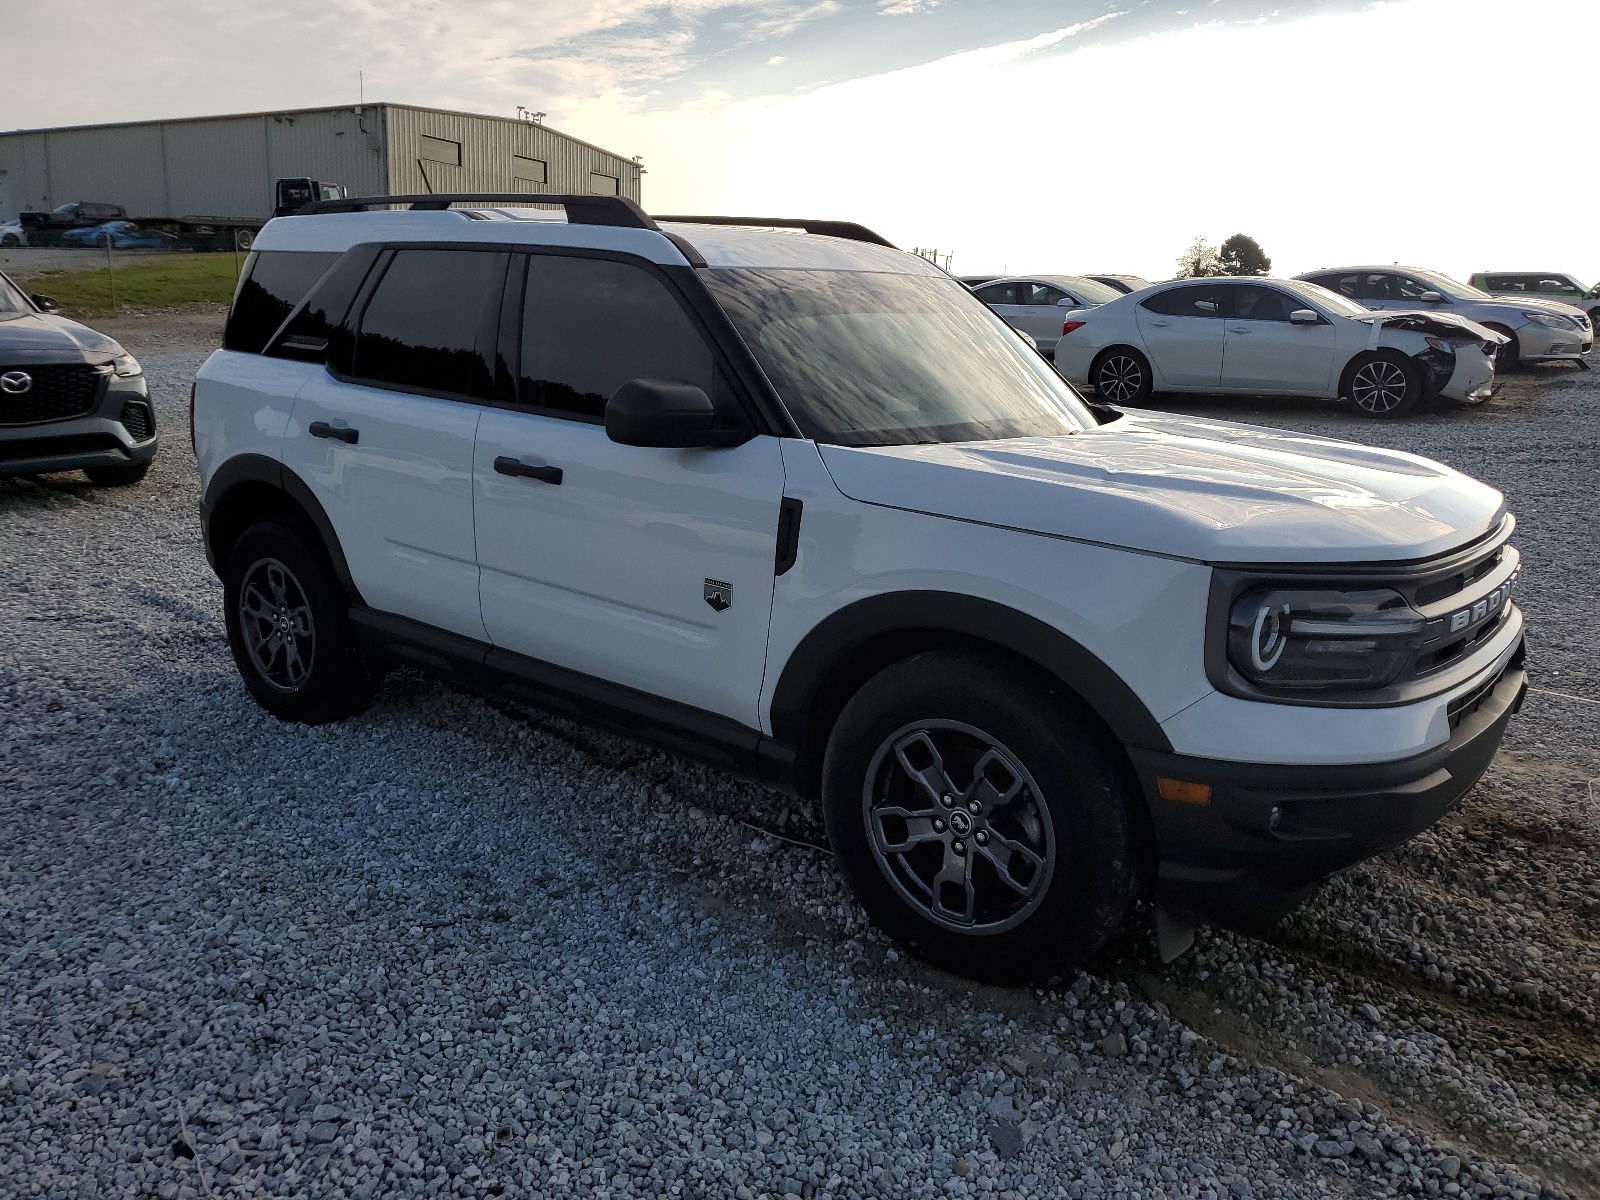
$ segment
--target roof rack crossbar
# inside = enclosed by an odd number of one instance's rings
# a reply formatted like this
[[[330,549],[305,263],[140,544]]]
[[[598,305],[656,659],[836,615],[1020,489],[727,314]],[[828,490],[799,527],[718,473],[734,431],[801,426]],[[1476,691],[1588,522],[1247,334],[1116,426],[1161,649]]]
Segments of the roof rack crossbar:
[[[652,230],[658,230],[656,223],[634,202],[624,197],[596,195],[567,195],[532,193],[441,193],[418,195],[389,195],[314,201],[302,207],[295,215],[363,212],[374,206],[385,205],[391,206],[406,205],[413,211],[440,211],[460,203],[496,205],[543,205],[564,208],[569,224],[599,225]]]
[[[894,249],[898,248],[874,231],[854,222],[808,219],[709,216],[703,215],[664,215],[654,218],[659,222],[669,222],[767,228],[787,228],[800,229],[810,234],[833,237],[879,245]]]

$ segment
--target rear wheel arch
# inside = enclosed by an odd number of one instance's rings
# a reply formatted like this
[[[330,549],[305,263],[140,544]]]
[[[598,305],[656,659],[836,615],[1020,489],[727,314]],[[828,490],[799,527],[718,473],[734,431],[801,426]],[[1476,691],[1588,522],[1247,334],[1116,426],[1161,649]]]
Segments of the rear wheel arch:
[[[219,573],[239,538],[255,523],[272,520],[305,536],[311,545],[320,546],[333,573],[353,604],[362,601],[333,525],[312,490],[298,475],[277,461],[261,455],[241,455],[227,461],[213,474],[202,504],[202,520],[208,557]]]
[[[785,664],[773,694],[771,720],[775,740],[795,749],[793,786],[801,795],[815,798],[820,792],[823,755],[835,722],[855,693],[872,677],[893,664],[931,650],[954,648],[982,649],[1008,660],[1060,690],[1119,745],[1164,750],[1171,746],[1158,721],[1116,673],[1074,639],[1034,617],[996,602],[955,593],[924,591],[885,594],[861,600],[829,616],[801,640]]]

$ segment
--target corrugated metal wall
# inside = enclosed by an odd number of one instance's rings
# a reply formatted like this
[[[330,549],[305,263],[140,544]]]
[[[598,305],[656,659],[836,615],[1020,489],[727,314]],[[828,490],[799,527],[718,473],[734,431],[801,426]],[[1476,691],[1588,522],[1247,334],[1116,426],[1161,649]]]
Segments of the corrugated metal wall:
[[[639,166],[631,161],[549,129],[516,120],[389,105],[386,109],[389,157],[389,186],[391,194],[467,191],[509,192],[527,190],[513,184],[518,172],[515,157],[535,159],[547,163],[546,182],[534,191],[587,194],[593,191],[591,173],[619,180],[617,193],[639,202],[641,198]],[[460,167],[423,159],[421,137],[442,138],[461,145]]]
[[[591,192],[591,173],[619,180],[618,193],[639,200],[640,174],[637,164],[551,130],[513,120],[389,105],[368,105],[360,114],[350,107],[0,134],[0,165],[11,205],[17,208],[48,208],[79,199],[121,204],[134,216],[266,217],[272,213],[275,179],[300,176],[345,186],[353,195],[400,194],[445,191],[516,191],[516,155],[548,164],[542,192]],[[426,162],[426,180],[419,162],[423,134],[461,144],[461,165]]]

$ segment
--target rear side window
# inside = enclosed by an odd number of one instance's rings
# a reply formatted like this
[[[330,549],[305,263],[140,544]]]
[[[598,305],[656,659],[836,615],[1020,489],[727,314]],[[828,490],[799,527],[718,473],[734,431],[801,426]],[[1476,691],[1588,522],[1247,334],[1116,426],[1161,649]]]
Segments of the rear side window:
[[[1223,287],[1216,285],[1194,285],[1175,288],[1154,295],[1141,302],[1141,306],[1152,312],[1164,315],[1190,317],[1219,318],[1223,316]]]
[[[1013,283],[1003,283],[985,286],[977,289],[975,293],[980,300],[989,305],[1015,305],[1020,303],[1020,285]]]
[[[697,385],[712,396],[714,367],[711,351],[700,332],[662,281],[642,268],[616,261],[534,254],[529,260],[523,317],[518,402],[521,406],[591,421],[602,421],[606,402],[624,383],[640,378],[683,381]]]
[[[259,251],[249,256],[231,309],[224,336],[224,349],[253,353],[262,352],[272,335],[316,282],[340,256],[336,253],[280,251]]]
[[[361,380],[404,390],[466,397],[489,398],[492,378],[489,368],[508,255],[489,251],[416,249],[397,251],[365,307],[357,336],[352,374]]]
[[[351,305],[380,253],[377,246],[360,246],[346,253],[314,286],[288,322],[272,340],[265,352],[269,356],[317,362],[327,361],[330,346],[336,337],[344,338],[343,325]],[[349,350],[347,339],[336,361],[349,363]]]

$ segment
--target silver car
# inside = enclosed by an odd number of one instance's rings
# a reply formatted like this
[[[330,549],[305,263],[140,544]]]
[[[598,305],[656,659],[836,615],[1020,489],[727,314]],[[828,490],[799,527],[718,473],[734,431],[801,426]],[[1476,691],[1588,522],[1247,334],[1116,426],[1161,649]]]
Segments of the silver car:
[[[1499,298],[1437,272],[1390,265],[1325,269],[1298,276],[1373,309],[1444,310],[1507,336],[1511,340],[1501,347],[1495,369],[1502,374],[1520,362],[1583,360],[1593,346],[1593,326],[1587,313],[1571,305],[1543,297]]]
[[[1480,272],[1474,274],[1469,281],[1472,285],[1497,297],[1519,298],[1531,294],[1541,298],[1559,301],[1584,309],[1589,315],[1591,326],[1600,325],[1600,285],[1586,287],[1575,275],[1559,272]]]
[[[1005,277],[974,287],[975,294],[1013,327],[1029,335],[1043,354],[1050,358],[1063,332],[1063,326],[1072,311],[1090,308],[1117,298],[1122,294],[1115,289],[1080,276],[1039,275],[1026,277]]]

